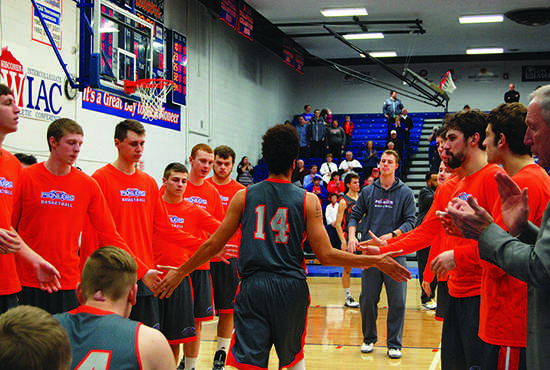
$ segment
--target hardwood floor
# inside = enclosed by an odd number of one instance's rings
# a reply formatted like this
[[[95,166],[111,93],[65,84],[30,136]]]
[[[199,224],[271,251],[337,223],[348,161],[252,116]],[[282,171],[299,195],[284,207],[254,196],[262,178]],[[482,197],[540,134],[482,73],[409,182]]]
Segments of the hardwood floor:
[[[402,358],[398,360],[389,359],[386,355],[386,329],[387,303],[384,289],[382,292],[379,306],[378,329],[379,341],[375,346],[374,353],[362,354],[359,349],[362,341],[360,310],[343,307],[344,295],[339,277],[309,277],[308,281],[310,289],[311,300],[305,349],[306,368],[310,370],[323,369],[384,369],[388,368],[403,369],[440,369],[439,358],[439,349],[442,323],[434,319],[434,312],[420,309],[420,289],[417,278],[409,281],[407,291],[407,307],[404,328]],[[216,348],[216,321],[203,323],[203,334],[198,369],[211,369],[213,355]],[[352,294],[358,301],[360,290],[360,279],[352,277]],[[278,369],[278,359],[273,349],[270,356],[269,369]]]

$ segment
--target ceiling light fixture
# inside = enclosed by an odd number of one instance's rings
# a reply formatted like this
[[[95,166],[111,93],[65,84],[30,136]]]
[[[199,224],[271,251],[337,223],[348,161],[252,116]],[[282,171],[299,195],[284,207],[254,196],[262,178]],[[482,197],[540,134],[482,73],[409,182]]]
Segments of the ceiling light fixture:
[[[500,14],[501,15],[485,15],[467,16],[463,16],[459,17],[459,23],[462,24],[483,23],[494,23],[503,22],[504,18],[504,16]]]
[[[370,52],[369,55],[373,57],[379,58],[386,57],[396,57],[397,55],[398,54],[394,51],[383,51],[379,52]]]
[[[500,54],[504,52],[504,49],[502,48],[474,48],[470,49],[467,49],[466,52],[468,54]]]
[[[357,16],[368,15],[366,8],[336,8],[332,9],[321,9],[320,11],[323,16],[328,17],[332,17],[353,16]]]
[[[343,37],[348,40],[353,40],[372,39],[381,39],[385,38],[383,33],[356,33],[354,34],[344,34]]]

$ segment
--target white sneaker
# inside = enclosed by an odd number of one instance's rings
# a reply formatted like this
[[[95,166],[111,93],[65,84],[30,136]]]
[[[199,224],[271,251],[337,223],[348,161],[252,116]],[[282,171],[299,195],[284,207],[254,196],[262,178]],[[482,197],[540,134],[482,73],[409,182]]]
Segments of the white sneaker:
[[[431,300],[427,302],[423,304],[422,303],[422,308],[423,308],[427,310],[435,310],[437,307],[437,303],[433,300]]]
[[[364,353],[369,353],[373,352],[374,348],[374,343],[362,343],[361,348],[361,352]]]
[[[352,296],[348,296],[345,300],[345,304],[344,304],[346,307],[355,308],[359,307],[359,303],[355,301],[353,297]]]
[[[389,348],[387,353],[389,358],[393,359],[397,359],[401,358],[402,354],[400,349],[393,348]]]

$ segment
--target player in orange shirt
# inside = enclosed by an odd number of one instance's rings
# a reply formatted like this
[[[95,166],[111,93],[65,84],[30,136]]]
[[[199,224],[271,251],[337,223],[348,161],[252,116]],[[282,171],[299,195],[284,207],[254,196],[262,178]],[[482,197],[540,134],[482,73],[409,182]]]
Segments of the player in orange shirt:
[[[207,144],[200,143],[193,147],[189,159],[191,166],[186,189],[184,193],[184,199],[204,209],[221,222],[225,215],[220,195],[216,188],[210,183],[205,180],[212,168],[214,160],[214,156],[213,149]],[[192,354],[185,358],[185,369],[196,367],[200,346],[200,334],[202,327],[202,321],[213,320],[213,301],[212,286],[209,263],[206,263],[190,274],[193,288],[194,301],[195,326],[197,333],[197,340],[184,345],[185,351]]]
[[[11,90],[6,85],[0,84],[0,314],[17,305],[17,298],[16,293],[22,290],[16,269],[15,255],[27,260],[30,265],[34,266],[41,289],[52,291],[57,291],[60,286],[58,281],[59,275],[56,269],[37,254],[21,240],[11,225],[13,208],[13,196],[20,176],[21,166],[16,157],[1,147],[6,135],[17,131],[20,110],[16,103]]]
[[[188,232],[205,240],[216,230],[220,222],[203,209],[184,200],[183,195],[187,186],[188,172],[187,168],[181,163],[171,163],[166,168],[163,175],[163,191],[162,198],[168,212],[172,227]],[[193,292],[189,276],[186,276],[182,282],[175,290],[172,296],[160,300],[160,329],[167,338],[169,342],[176,361],[179,359],[180,343],[184,343],[184,354],[188,359],[192,354],[192,349],[186,343],[196,341],[196,334],[193,307]],[[158,265],[180,264],[185,262],[198,248],[173,243],[162,238],[155,238],[153,249],[155,261]]]
[[[19,295],[20,303],[38,306],[52,313],[64,312],[77,307],[78,303],[74,290],[80,277],[79,264],[79,239],[86,217],[90,218],[94,226],[100,231],[99,238],[101,245],[110,245],[127,248],[126,244],[116,230],[113,220],[101,191],[94,180],[73,166],[79,154],[83,141],[83,132],[81,127],[71,119],[64,118],[53,121],[48,127],[47,134],[50,156],[46,162],[39,163],[22,170],[17,192],[15,197],[12,223],[23,239],[38,253],[46,257],[59,271],[61,275],[59,292],[51,293],[40,291],[40,282],[35,276],[32,266],[17,257],[17,266],[23,289]]]
[[[92,176],[98,183],[107,201],[117,228],[134,253],[145,265],[150,267],[154,266],[153,249],[153,238],[158,237],[184,245],[200,245],[200,239],[194,237],[187,233],[172,228],[165,208],[161,200],[157,184],[153,178],[135,166],[142,156],[145,142],[145,128],[140,122],[133,120],[125,120],[118,123],[115,128],[114,143],[118,153],[117,160],[97,170]],[[137,303],[133,306],[130,318],[143,323],[151,327],[158,327],[160,322],[158,300],[147,286],[143,280],[142,275],[138,275],[138,294]],[[83,243],[81,257],[85,258],[98,247],[94,240],[94,234],[100,230],[96,228],[88,228],[82,237]]]
[[[213,370],[223,370],[225,365],[225,360],[229,346],[234,325],[233,320],[233,310],[235,294],[236,294],[239,282],[237,270],[237,258],[231,258],[228,264],[216,261],[211,262],[210,266],[212,279],[215,307],[216,311],[219,315],[217,331],[217,350],[214,357],[213,364]],[[240,190],[246,187],[231,178],[230,176],[234,166],[236,154],[233,149],[226,145],[222,145],[214,148],[214,153],[213,176],[205,180],[214,185],[220,194],[224,211],[227,211],[229,203],[235,194]],[[240,246],[241,233],[239,229],[227,244],[229,245]]]

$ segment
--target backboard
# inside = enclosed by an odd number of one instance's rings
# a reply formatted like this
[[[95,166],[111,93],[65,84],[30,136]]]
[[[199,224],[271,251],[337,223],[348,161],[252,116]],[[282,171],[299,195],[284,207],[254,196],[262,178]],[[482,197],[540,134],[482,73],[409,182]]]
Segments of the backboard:
[[[155,66],[157,70],[163,70],[162,62],[154,61],[154,56],[162,60],[163,50],[163,26],[156,27],[154,22],[123,8],[108,0],[94,0],[92,28],[93,32],[92,53],[89,65],[90,87],[97,88],[119,95],[124,96],[124,80],[135,81],[139,79],[149,79],[155,77],[164,77],[152,74]],[[160,33],[161,39],[157,44],[157,53],[154,53],[153,41],[155,37],[155,32]],[[158,51],[158,44],[162,50]]]

